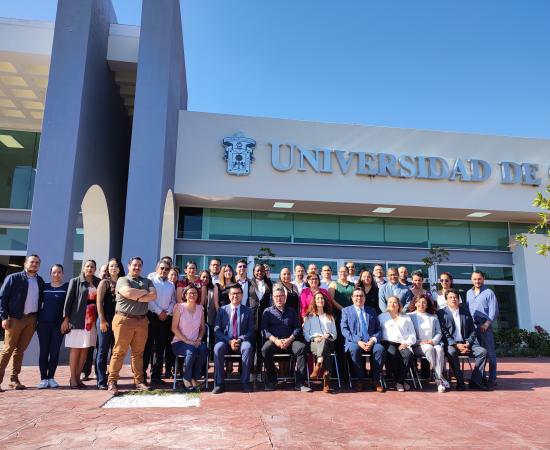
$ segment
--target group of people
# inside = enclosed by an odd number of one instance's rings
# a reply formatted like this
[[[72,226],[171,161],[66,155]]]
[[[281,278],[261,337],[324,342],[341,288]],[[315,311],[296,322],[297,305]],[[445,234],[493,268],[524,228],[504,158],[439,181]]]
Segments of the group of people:
[[[357,274],[352,260],[338,269],[338,277],[333,281],[330,266],[322,266],[320,274],[315,264],[282,269],[276,282],[271,281],[269,267],[256,263],[248,279],[248,261],[240,259],[234,268],[214,257],[207,270],[199,271],[195,262],[187,261],[182,276],[170,257],[162,257],[154,272],[142,277],[143,260],[139,257],[130,258],[126,272],[120,260],[114,257],[96,273],[96,261],[86,260],[80,275],[64,283],[62,265],[54,264],[50,269],[50,280],[48,284],[39,275],[40,259],[36,254],[25,258],[24,271],[8,275],[0,290],[0,315],[5,333],[4,346],[0,354],[0,389],[8,363],[13,358],[9,388],[25,389],[18,379],[24,353],[36,329],[40,347],[39,363],[41,380],[37,388],[54,388],[59,386],[55,378],[63,336],[70,351],[70,388],[86,388],[80,376],[91,349],[96,348],[95,364],[97,387],[118,394],[119,373],[129,348],[135,388],[141,391],[166,384],[163,379],[180,376],[186,391],[199,390],[201,378],[205,377],[211,353],[214,361],[214,394],[224,393],[226,375],[234,367],[227,354],[239,358],[241,389],[251,393],[255,376],[265,371],[264,390],[274,390],[283,372],[292,371],[296,389],[303,392],[311,392],[306,378],[321,380],[323,392],[331,392],[330,382],[335,362],[344,376],[349,375],[357,392],[368,387],[382,393],[387,389],[386,378],[392,378],[397,392],[410,390],[407,380],[417,357],[424,357],[433,371],[438,392],[444,392],[452,388],[445,370],[445,356],[456,379],[456,390],[465,390],[465,382],[459,359],[463,355],[476,359],[468,385],[473,389],[488,390],[496,386],[497,367],[492,324],[498,316],[498,304],[494,292],[485,286],[483,273],[475,271],[471,275],[472,287],[463,299],[454,287],[452,275],[446,271],[439,276],[439,290],[431,292],[424,289],[424,275],[415,271],[410,278],[406,267],[389,268],[386,275],[381,264]],[[292,368],[288,364],[282,356],[291,356]],[[366,362],[371,368],[367,383]]]

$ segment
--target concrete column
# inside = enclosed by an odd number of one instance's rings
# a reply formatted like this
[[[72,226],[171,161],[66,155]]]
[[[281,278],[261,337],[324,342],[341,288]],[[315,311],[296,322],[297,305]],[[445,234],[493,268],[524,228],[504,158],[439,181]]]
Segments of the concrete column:
[[[519,327],[524,329],[533,330],[534,325],[539,325],[550,331],[550,303],[548,300],[548,290],[545,282],[550,272],[550,257],[546,257],[536,254],[536,244],[543,243],[548,240],[542,235],[528,235],[528,247],[524,248],[516,243],[513,247],[514,279],[516,282],[516,299],[517,303]]]
[[[160,255],[165,202],[168,192],[173,189],[178,127],[178,110],[187,108],[187,94],[179,0],[143,0],[142,17],[138,58],[138,65],[126,207],[126,217],[124,231],[123,256],[124,262],[132,256],[139,255],[144,259],[144,272],[151,271]]]

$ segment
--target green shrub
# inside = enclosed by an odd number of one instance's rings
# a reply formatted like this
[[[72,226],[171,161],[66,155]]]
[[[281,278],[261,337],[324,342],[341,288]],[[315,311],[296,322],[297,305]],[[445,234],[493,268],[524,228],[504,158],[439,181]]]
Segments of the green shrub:
[[[499,328],[495,330],[496,351],[498,356],[520,356],[529,357],[550,356],[550,334],[540,326],[536,325],[534,331],[514,328]]]

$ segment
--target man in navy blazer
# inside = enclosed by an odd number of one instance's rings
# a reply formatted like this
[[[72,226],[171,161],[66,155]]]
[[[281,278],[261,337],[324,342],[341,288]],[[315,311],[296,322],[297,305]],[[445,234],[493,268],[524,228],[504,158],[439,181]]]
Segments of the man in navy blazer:
[[[349,353],[352,364],[352,376],[360,380],[355,385],[355,390],[362,391],[364,386],[361,380],[365,378],[364,363],[362,358],[362,354],[369,353],[371,356],[372,378],[374,379],[377,392],[384,392],[383,384],[381,381],[381,370],[384,364],[385,348],[380,344],[381,336],[381,329],[376,312],[373,308],[364,306],[365,302],[365,295],[363,289],[357,288],[352,293],[353,305],[347,307],[342,310],[341,327],[341,332],[345,340],[345,351]]]
[[[224,365],[224,356],[228,353],[240,353],[242,358],[241,373],[241,382],[243,392],[252,392],[249,382],[250,373],[253,362],[254,351],[255,319],[253,312],[249,307],[241,304],[243,296],[243,290],[239,283],[230,288],[229,293],[229,298],[231,303],[220,308],[217,313],[214,331],[217,341],[214,348],[215,384],[212,393],[217,394],[224,392],[225,388],[224,383],[225,378]]]
[[[447,305],[448,306],[438,311],[438,316],[441,326],[445,353],[457,380],[456,390],[464,390],[465,385],[464,380],[463,373],[460,367],[459,356],[473,354],[476,360],[475,367],[472,372],[469,385],[473,389],[486,390],[490,389],[482,382],[482,374],[487,357],[487,350],[479,344],[477,333],[473,319],[467,307],[460,307],[459,302],[459,293],[454,289],[449,289],[446,294]]]

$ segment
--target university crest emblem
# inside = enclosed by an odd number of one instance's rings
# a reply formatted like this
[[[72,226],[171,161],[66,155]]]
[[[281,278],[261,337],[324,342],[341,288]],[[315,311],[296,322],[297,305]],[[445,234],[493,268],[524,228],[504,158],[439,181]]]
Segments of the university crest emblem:
[[[256,141],[250,138],[246,137],[241,133],[237,133],[230,137],[226,137],[222,140],[224,148],[224,154],[223,158],[227,161],[227,166],[226,170],[228,174],[240,176],[249,175],[250,171],[250,164],[254,161],[253,152],[256,145]]]

